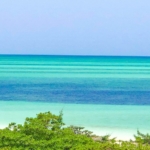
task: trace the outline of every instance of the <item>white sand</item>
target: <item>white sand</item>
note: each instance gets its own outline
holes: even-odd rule
[[[136,134],[136,133],[136,129],[134,133],[134,131],[132,131],[125,129],[116,129],[102,128],[100,129],[96,128],[98,129],[94,128],[86,128],[91,131],[96,135],[102,136],[106,135],[110,135],[110,138],[116,138],[118,140],[128,141],[131,140],[129,139],[134,140],[134,134]]]

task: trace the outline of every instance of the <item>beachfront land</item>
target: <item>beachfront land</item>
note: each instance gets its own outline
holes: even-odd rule
[[[24,123],[23,125],[14,123],[10,123],[5,129],[0,129],[0,150],[150,150],[150,135],[145,135],[141,133],[138,130],[137,136],[135,136],[135,141],[116,141],[115,138],[111,139],[110,139],[108,135],[104,136],[98,136],[91,134],[93,133],[81,127],[77,127],[73,126],[67,127],[63,126],[66,125],[63,123],[62,112],[57,116],[49,112],[44,112],[46,113],[40,113],[34,118],[26,118]]]

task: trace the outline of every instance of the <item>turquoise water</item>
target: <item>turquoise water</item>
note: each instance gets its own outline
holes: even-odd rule
[[[135,133],[138,128],[144,132],[150,132],[150,61],[150,57],[114,57],[74,56],[34,56],[0,55],[0,116],[1,114],[0,122],[0,126],[3,127],[10,122],[15,121],[21,124],[26,116],[33,116],[39,112],[44,111],[51,111],[58,114],[61,109],[63,109],[64,115],[64,120],[68,126],[72,124],[82,126],[83,126],[99,134],[104,134],[108,133],[120,137],[122,136],[121,132],[126,136],[131,137],[133,133]]]

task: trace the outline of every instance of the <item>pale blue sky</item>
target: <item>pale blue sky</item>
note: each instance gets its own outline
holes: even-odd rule
[[[41,54],[86,55],[133,55],[150,56],[150,0],[0,0],[0,54]]]

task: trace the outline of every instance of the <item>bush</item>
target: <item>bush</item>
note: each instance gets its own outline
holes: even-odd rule
[[[98,144],[90,138],[86,137],[88,136],[78,134],[74,134],[73,130],[70,128],[63,128],[64,122],[63,124],[62,118],[62,114],[61,112],[59,116],[54,115],[49,112],[45,112],[47,113],[41,113],[36,116],[38,117],[32,118],[26,118],[24,124],[22,125],[14,123],[9,124],[8,128],[2,129],[0,131],[0,148],[7,149],[11,148],[12,149],[19,149],[42,150],[57,150],[82,149],[92,149],[97,148]]]
[[[138,129],[137,134],[138,135],[134,135],[135,139],[137,143],[148,144],[150,144],[150,135],[148,133],[146,134],[141,133]]]
[[[136,143],[132,142],[124,142],[116,143],[115,139],[110,139],[109,136],[98,137],[92,134],[92,132],[86,130],[85,131],[83,127],[77,127],[73,126],[69,127],[64,127],[64,125],[62,117],[62,111],[58,116],[46,111],[45,113],[40,113],[34,118],[26,118],[24,124],[22,125],[14,123],[10,123],[5,129],[0,129],[0,150],[150,150],[150,146],[148,144],[146,145],[142,145],[149,142]],[[92,140],[96,137],[99,140]],[[142,134],[137,134],[140,135]]]

